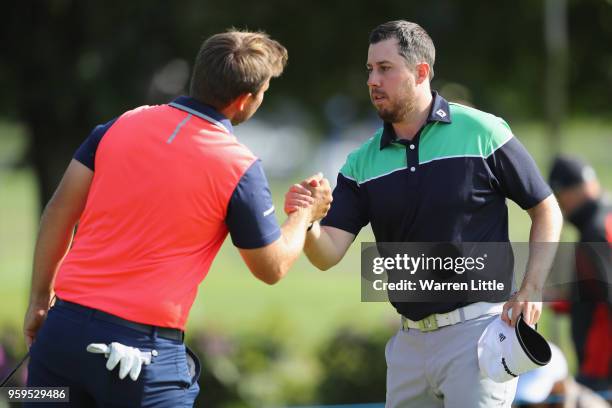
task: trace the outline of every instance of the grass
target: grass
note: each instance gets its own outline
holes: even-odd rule
[[[341,325],[350,324],[367,330],[389,322],[398,323],[392,306],[385,303],[361,303],[360,298],[360,257],[358,244],[353,245],[344,260],[331,271],[321,272],[310,266],[303,255],[288,276],[277,285],[270,287],[253,278],[228,239],[221,250],[204,282],[200,286],[199,295],[193,307],[188,327],[189,331],[200,329],[240,334],[269,330],[271,326],[281,326],[293,334],[289,341],[306,349],[314,347]],[[27,301],[33,244],[37,228],[38,208],[33,171],[28,168],[14,170],[7,168],[7,164],[24,145],[20,128],[0,124],[0,327],[20,328]],[[612,124],[593,121],[571,122],[562,143],[563,151],[580,154],[593,163],[604,185],[609,189],[612,184],[612,166],[609,155],[609,147],[612,141]],[[528,123],[514,126],[514,131],[532,154],[544,172],[548,171],[549,152],[542,125]],[[545,332],[565,349],[569,351],[568,320],[546,314],[541,322]],[[529,219],[526,213],[510,202],[510,234],[513,241],[528,241]],[[282,208],[282,197],[288,182],[276,181],[272,186],[277,208]],[[370,230],[365,228],[356,241],[373,241]],[[567,240],[575,237],[575,232],[568,228],[564,236]]]

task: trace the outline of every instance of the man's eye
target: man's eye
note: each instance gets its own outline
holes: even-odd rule
[[[385,72],[391,69],[390,68],[389,66],[382,66],[380,67],[381,71]]]

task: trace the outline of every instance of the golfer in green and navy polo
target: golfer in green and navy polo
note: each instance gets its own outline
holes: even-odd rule
[[[533,160],[503,119],[470,107],[448,102],[430,88],[435,54],[434,45],[427,33],[417,24],[404,21],[392,21],[379,26],[371,33],[367,64],[370,97],[385,125],[349,156],[338,176],[331,209],[320,225],[315,224],[310,230],[304,250],[310,261],[320,269],[328,269],[340,261],[362,227],[371,224],[377,242],[508,242],[508,215],[506,199],[511,199],[529,213],[532,221],[530,242],[557,242],[561,227],[561,215],[556,202]],[[507,323],[514,325],[521,312],[529,325],[538,321],[542,304],[532,300],[538,297],[550,263],[548,258],[532,254],[521,289],[506,303],[466,302],[392,303],[402,317],[402,327],[387,345],[387,407],[510,407],[516,388],[516,378],[501,384],[481,375],[477,359],[477,343],[486,326],[500,314]],[[286,197],[285,211],[289,212],[305,203],[308,190],[305,184],[292,187]]]

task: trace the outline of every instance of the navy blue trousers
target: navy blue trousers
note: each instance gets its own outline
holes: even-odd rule
[[[198,380],[201,368],[197,357],[180,341],[158,337],[155,327],[147,334],[97,317],[94,309],[77,309],[58,304],[52,307],[30,350],[31,355],[29,364],[27,385],[33,387],[69,387],[70,403],[45,404],[45,406],[94,407],[192,407],[199,391]],[[143,365],[139,378],[135,382],[128,376],[121,381],[118,376],[119,364],[112,372],[106,369],[106,359],[103,354],[93,354],[85,351],[89,343],[108,343],[117,342],[146,351],[157,350],[150,365]],[[195,376],[190,374],[187,359],[187,352],[195,363]],[[24,405],[38,408],[38,403]]]

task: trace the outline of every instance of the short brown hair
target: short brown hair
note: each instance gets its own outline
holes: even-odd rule
[[[434,73],[433,67],[435,60],[435,48],[432,40],[428,34],[422,27],[415,23],[402,20],[391,21],[381,24],[372,31],[369,38],[369,43],[374,44],[392,38],[398,39],[399,53],[410,65],[415,65],[424,61],[428,63],[430,67],[430,71],[429,80],[433,79]]]
[[[268,79],[280,76],[287,62],[288,56],[287,49],[263,32],[248,32],[231,29],[224,33],[216,34],[204,41],[196,57],[190,85],[190,95],[199,101],[212,106],[217,109],[223,109],[239,96],[246,93],[257,93]]]

